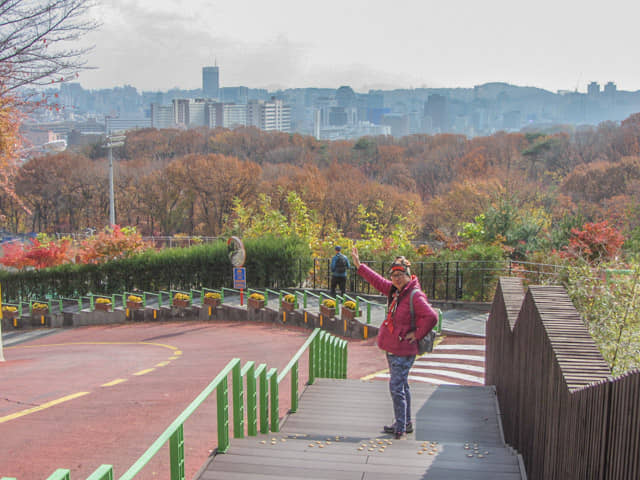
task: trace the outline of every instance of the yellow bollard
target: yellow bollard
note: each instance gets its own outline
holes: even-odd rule
[[[368,338],[368,326],[365,325],[363,331],[363,336],[365,340]]]
[[[286,313],[287,312],[283,311],[283,323],[286,323]]]

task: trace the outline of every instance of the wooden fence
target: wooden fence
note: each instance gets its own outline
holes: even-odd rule
[[[529,480],[562,480],[578,479],[619,480],[636,480],[640,478],[640,371],[636,370],[613,379],[607,365],[563,288],[559,286],[530,286],[525,294],[520,278],[500,278],[486,329],[486,384],[495,385],[503,421],[505,440],[522,454]]]

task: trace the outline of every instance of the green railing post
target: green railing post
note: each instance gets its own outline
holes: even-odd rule
[[[329,352],[329,344],[330,334],[324,330],[321,334],[321,350],[320,359],[321,378],[328,378],[329,368],[329,362],[328,358]]]
[[[113,480],[113,469],[112,465],[103,464],[94,471],[86,480]]]
[[[347,378],[348,356],[348,342],[345,340],[343,340],[342,347],[342,376],[341,378],[345,379]]]
[[[181,424],[170,437],[169,441],[171,480],[184,480],[185,476],[184,469],[184,444],[183,425]]]
[[[331,348],[330,346],[331,354],[330,366],[331,372],[331,378],[338,378],[338,360],[339,362],[338,353],[339,355],[338,347],[339,337],[332,336],[330,340]]]
[[[222,454],[228,450],[230,441],[229,438],[229,420],[228,381],[227,376],[220,383],[217,388],[217,418],[218,440],[218,449]]]
[[[318,336],[316,335],[313,340],[310,346],[309,351],[308,374],[308,384],[312,385],[315,381],[317,369],[316,368],[317,356]]]
[[[256,370],[256,377],[259,378],[260,391],[259,395],[260,425],[260,433],[269,433],[268,418],[268,387],[266,369],[266,364],[260,364]]]
[[[244,438],[244,391],[240,363],[237,363],[232,370],[232,381],[233,403],[234,433],[234,438]]]
[[[47,478],[47,480],[70,480],[70,470],[66,469],[57,469],[54,473]]]
[[[277,368],[271,368],[267,376],[269,380],[270,386],[270,427],[272,432],[279,432],[279,386],[277,380]]]
[[[298,406],[299,369],[299,365],[297,361],[296,361],[291,370],[291,407],[290,409],[291,413],[297,412]]]
[[[442,330],[442,326],[443,314],[441,310],[440,309],[436,309],[436,311],[438,314],[438,321],[436,326],[434,329],[436,333],[440,334]]]
[[[257,436],[257,395],[255,371],[255,364],[253,361],[249,361],[244,366],[241,373],[244,378],[246,378],[246,385],[247,397],[246,401],[247,419],[247,432],[249,436]]]

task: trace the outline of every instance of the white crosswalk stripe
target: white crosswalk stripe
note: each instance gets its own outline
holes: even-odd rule
[[[440,344],[435,347],[434,351],[416,359],[409,376],[410,381],[427,383],[438,385],[484,385],[485,361],[485,344],[478,344],[477,339],[473,339],[465,344],[465,336],[449,339],[445,339],[444,344]],[[375,375],[376,379],[389,379],[388,370]]]

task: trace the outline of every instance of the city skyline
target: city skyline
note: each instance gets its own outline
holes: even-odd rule
[[[202,67],[220,65],[220,86],[245,86],[272,90],[309,87],[332,88],[350,84],[358,93],[374,89],[415,88],[467,88],[490,82],[505,82],[513,85],[538,87],[549,91],[574,90],[585,92],[590,82],[615,82],[619,90],[640,91],[640,65],[633,35],[633,22],[640,7],[617,0],[606,3],[540,0],[534,8],[525,9],[505,0],[492,0],[480,3],[458,0],[442,3],[401,0],[392,7],[378,0],[341,2],[328,0],[314,8],[287,0],[277,0],[268,3],[243,0],[232,2],[193,0],[182,6],[163,0],[101,0],[93,13],[103,26],[84,40],[96,47],[86,60],[94,69],[80,73],[79,82],[84,88],[96,89],[130,85],[142,91],[166,91],[173,88],[197,89],[202,87]]]

